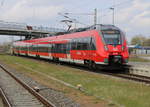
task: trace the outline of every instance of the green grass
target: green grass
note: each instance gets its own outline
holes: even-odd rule
[[[129,62],[150,62],[150,60],[145,59],[138,57],[130,57],[129,60]]]
[[[140,53],[138,56],[150,57],[150,54],[144,54],[140,55]]]
[[[21,69],[29,73],[33,71],[27,70],[24,68],[19,67],[14,63],[18,63],[29,67],[35,69],[33,70],[38,70],[38,71],[54,77],[58,79],[62,80],[75,86],[78,84],[82,84],[86,92],[85,95],[93,96],[98,100],[103,98],[109,100],[110,100],[126,107],[150,107],[150,87],[145,85],[140,84],[130,81],[128,81],[116,78],[113,78],[109,76],[100,75],[96,74],[93,74],[89,72],[84,72],[81,70],[67,67],[59,65],[52,64],[46,63],[48,62],[43,62],[30,59],[21,58],[21,57],[12,56],[4,55],[0,55],[0,60],[16,68],[17,69]],[[113,105],[113,103],[109,105]],[[50,81],[45,81],[48,82]]]

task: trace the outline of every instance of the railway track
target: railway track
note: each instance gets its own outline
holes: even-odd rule
[[[85,71],[99,74],[109,75],[117,77],[126,79],[135,81],[140,82],[147,83],[145,84],[150,84],[150,77],[148,76],[141,75],[135,74],[132,73],[134,72],[129,72],[130,68],[133,70],[132,66],[125,66],[124,70],[122,72],[121,70],[119,71],[109,70],[111,69],[107,70],[103,70],[105,71],[99,69],[95,70],[91,70],[87,68],[84,66],[77,66],[73,64],[66,64],[65,62],[65,66],[69,66],[80,69],[87,70]]]
[[[100,71],[102,72],[98,72],[104,74],[104,75],[108,75],[121,78],[129,80],[132,80],[137,82],[141,82],[146,84],[150,84],[150,77],[140,75],[128,73],[129,72],[123,73],[116,73],[112,72],[114,73],[110,72],[106,72]]]
[[[121,73],[119,74],[115,74],[116,76],[127,79],[132,80],[139,82],[146,83],[146,84],[150,84],[150,77],[140,75],[128,73],[123,73],[125,74]]]
[[[134,74],[131,72],[129,72],[130,68],[133,70],[132,66],[125,66],[124,70],[122,72],[121,70],[116,72],[117,71],[112,70],[108,69],[110,70],[104,70],[104,71],[99,69],[95,70],[91,70],[87,68],[84,66],[77,66],[73,64],[66,64],[65,62],[65,66],[70,66],[76,68],[85,70],[89,72],[100,74],[109,75],[116,77],[122,78],[135,81],[144,83],[149,84],[150,84],[150,77],[142,75]]]
[[[94,73],[100,74],[109,75],[117,77],[126,79],[135,81],[144,83],[149,84],[150,84],[150,77],[149,76],[134,74],[133,72],[131,72],[135,70],[131,67],[133,66],[128,65],[130,66],[125,66],[123,71],[121,70],[118,71],[117,69],[117,71],[108,69],[103,71],[102,69],[93,70],[89,70],[89,69],[83,66],[78,66],[77,68],[81,69]],[[74,67],[76,66],[72,64],[69,66]],[[132,71],[130,72],[129,73],[130,69],[132,69]],[[138,69],[139,68],[134,69],[137,71]],[[140,68],[139,70],[141,70]],[[146,72],[148,72],[147,70]],[[68,64],[67,65],[68,67]]]
[[[3,106],[10,107],[11,107],[11,103],[10,102],[6,96],[2,88],[0,88],[0,95],[2,99],[3,103]]]
[[[14,75],[11,72],[7,71],[7,69],[2,65],[0,65],[0,78],[1,94],[3,98],[3,99],[5,102],[6,106],[11,107],[54,107],[56,106],[42,96],[32,88],[29,86],[24,82],[20,80]]]

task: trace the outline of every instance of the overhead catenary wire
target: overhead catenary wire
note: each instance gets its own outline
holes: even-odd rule
[[[64,17],[64,18],[68,19],[68,22],[70,19],[71,23],[75,23],[75,27],[76,27],[76,23],[86,26],[89,26],[86,24],[81,22],[74,18],[70,18],[69,16],[66,16],[71,13],[58,13],[59,15]]]

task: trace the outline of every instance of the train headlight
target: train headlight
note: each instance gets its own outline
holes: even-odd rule
[[[104,48],[107,52],[108,50],[108,48],[105,44]]]
[[[123,45],[122,47],[122,51],[124,51],[125,47]]]

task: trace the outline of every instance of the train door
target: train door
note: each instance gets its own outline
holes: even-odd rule
[[[66,44],[66,51],[67,59],[70,60],[71,58],[70,52],[71,48],[71,43],[70,42]]]
[[[94,50],[96,50],[95,43],[95,39],[92,37],[90,37],[89,46],[89,52],[88,56],[89,54],[89,59],[88,66],[89,68],[95,70],[97,67],[95,61],[95,56],[96,54]]]
[[[53,59],[55,59],[56,55],[56,47],[57,49],[56,44],[52,44],[51,51],[52,60]]]
[[[35,47],[36,49],[36,56],[39,57],[40,57],[39,52],[39,44],[34,45],[37,47]]]
[[[73,61],[76,57],[76,53],[75,55],[77,47],[76,39],[72,39],[71,42],[71,47],[70,56]]]
[[[90,39],[89,42],[89,59],[92,60],[93,59],[92,56],[92,37],[88,38]]]
[[[27,44],[25,45],[26,49],[26,56],[28,56],[29,48],[28,50],[28,45]]]
[[[96,42],[94,38],[92,37],[90,37],[90,44],[89,42],[90,46],[90,56],[91,60],[95,60],[96,50],[95,52],[96,48],[96,43],[94,42]]]
[[[49,44],[48,46],[48,50],[49,58],[52,59],[52,44]]]

